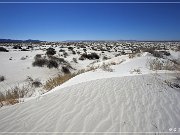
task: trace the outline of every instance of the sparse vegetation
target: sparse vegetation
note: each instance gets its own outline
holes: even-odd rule
[[[113,69],[109,67],[111,66],[108,64],[103,63],[101,67],[100,68],[104,71],[113,72]]]
[[[62,84],[76,75],[77,74],[66,74],[62,76],[60,75],[56,76],[58,77],[51,78],[47,81],[46,82],[44,86],[44,90],[45,89],[48,91],[52,90],[53,88]]]
[[[4,92],[5,93],[0,92],[0,105],[1,107],[5,105],[13,105],[20,102],[21,100],[19,99],[26,97],[30,97],[32,94],[32,88],[28,85],[24,86],[21,86],[23,87],[17,86],[15,86],[15,87],[8,90]]]
[[[135,69],[129,72],[132,74],[134,73],[141,74],[141,70],[138,68],[136,69]]]
[[[150,60],[148,61],[150,69],[151,70],[175,70],[175,66],[173,62],[169,60],[164,60],[164,61],[160,59],[156,58],[157,59]]]

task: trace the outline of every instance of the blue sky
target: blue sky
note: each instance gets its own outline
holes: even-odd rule
[[[0,3],[0,38],[23,39],[36,39],[50,41],[75,40],[143,40],[180,40],[180,4],[41,4],[4,4]],[[76,1],[74,0],[68,0],[71,1]]]

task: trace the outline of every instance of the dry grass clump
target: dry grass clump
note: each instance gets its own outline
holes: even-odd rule
[[[28,96],[29,97],[33,94],[31,93],[30,92],[30,88],[32,87],[28,86],[24,86],[20,87],[21,86],[15,86],[15,87],[8,90],[4,92],[5,93],[0,92],[0,107],[4,106],[5,105],[13,105],[20,102],[20,99]]]
[[[104,71],[113,72],[113,70],[114,69],[110,68],[110,64],[106,64],[104,62],[100,68]]]
[[[150,69],[151,70],[175,70],[175,64],[171,61],[169,60],[163,61],[157,58],[156,59],[150,60],[148,61]]]
[[[51,78],[47,81],[46,82],[44,86],[44,89],[48,91],[52,90],[53,88],[62,84],[73,77],[77,75],[75,74],[66,74],[62,76],[60,75],[56,76],[58,77]]]
[[[135,69],[129,72],[132,74],[134,73],[141,74],[141,70],[138,68],[136,69]]]
[[[135,57],[135,54],[129,54],[129,57],[130,59]]]

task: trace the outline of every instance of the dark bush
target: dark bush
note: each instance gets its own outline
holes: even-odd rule
[[[9,52],[6,48],[2,47],[0,47],[0,52]]]
[[[52,55],[56,54],[56,52],[54,48],[48,48],[46,54],[48,55]]]
[[[66,58],[68,55],[68,53],[67,52],[63,52],[64,57]]]
[[[14,48],[12,49],[22,49],[22,47],[18,45],[16,45],[12,47]]]
[[[72,54],[74,54],[75,56],[76,53],[73,49]]]
[[[73,61],[76,63],[78,63],[76,58],[73,58]]]
[[[0,82],[4,81],[5,79],[5,77],[4,76],[0,76]]]
[[[58,68],[58,63],[54,60],[49,60],[47,64],[47,67],[50,68]]]
[[[66,73],[64,74],[69,74],[70,72],[70,71],[67,67],[63,66],[62,68],[62,72]]]
[[[85,59],[82,55],[81,57],[80,55],[79,60],[85,60]]]
[[[84,48],[83,51],[86,52],[88,50]]]
[[[48,60],[46,59],[35,59],[35,60],[32,64],[33,66],[37,66],[41,67],[45,66],[48,62]]]
[[[171,54],[169,52],[165,51],[161,51],[160,52],[164,54],[162,55],[170,56]]]
[[[90,60],[95,59],[99,59],[99,56],[95,53],[88,54],[84,53],[85,54],[82,54],[80,58],[79,59],[79,60],[83,60],[87,58],[88,59]]]
[[[68,47],[68,50],[73,50],[73,47]]]
[[[59,52],[64,52],[65,50],[60,49]]]
[[[30,51],[26,49],[25,49],[21,49],[21,51]]]
[[[58,58],[54,56],[48,56],[50,60],[54,60],[58,63],[67,63],[67,61],[66,61],[62,58]]]
[[[99,57],[96,53],[92,53],[90,54],[93,59],[99,59]]]
[[[33,58],[36,59],[40,59],[41,58],[41,54],[35,54],[37,55]]]
[[[150,54],[153,54],[154,57],[162,58],[163,57],[163,53],[158,51],[154,51]]]
[[[141,48],[141,51],[144,52],[148,52],[152,54],[153,54],[153,53],[155,50],[155,48],[151,48],[153,47],[149,48]]]
[[[28,46],[27,49],[32,49],[34,47],[32,46]]]
[[[32,86],[37,87],[39,87],[43,84],[38,80],[34,80],[36,81],[32,82]]]

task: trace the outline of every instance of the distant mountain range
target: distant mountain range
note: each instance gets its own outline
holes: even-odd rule
[[[30,39],[26,40],[20,40],[6,39],[0,39],[0,43],[38,43],[43,41],[38,40],[34,40]]]
[[[67,40],[62,42],[82,42],[80,41],[85,42],[85,41],[89,42],[104,41],[109,42],[107,41],[112,41],[127,42],[180,42],[180,40],[153,40],[155,41],[151,40]],[[0,43],[37,43],[44,42],[46,41],[36,40],[29,39],[27,40],[21,40],[7,39],[0,39]]]

